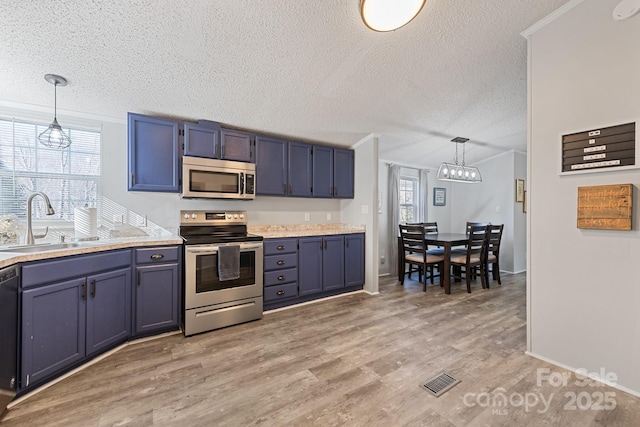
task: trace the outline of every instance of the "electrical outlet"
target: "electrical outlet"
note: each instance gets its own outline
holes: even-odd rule
[[[495,209],[496,214],[497,213],[500,213],[501,212],[501,208],[498,204]]]
[[[332,215],[331,213],[327,213],[326,216],[326,220],[329,221],[332,219]]]
[[[310,213],[304,213],[304,218],[305,222],[309,222],[310,220]]]
[[[384,265],[386,260],[385,257],[386,256],[382,256],[381,255],[380,260],[381,265]]]
[[[361,209],[362,214],[368,214],[369,212],[369,206],[367,205],[363,205],[362,204]]]

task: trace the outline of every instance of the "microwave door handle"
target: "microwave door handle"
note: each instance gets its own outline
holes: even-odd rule
[[[240,185],[240,189],[239,189],[240,194],[244,194],[244,173],[240,173],[239,177]]]

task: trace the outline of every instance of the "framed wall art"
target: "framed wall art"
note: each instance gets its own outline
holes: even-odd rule
[[[524,193],[525,191],[525,183],[523,179],[516,179],[515,199],[517,203],[524,203],[525,197]]]
[[[446,188],[434,188],[433,199],[433,205],[436,206],[445,206],[446,204]]]

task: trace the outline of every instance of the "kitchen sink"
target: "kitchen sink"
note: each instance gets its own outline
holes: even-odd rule
[[[0,246],[0,252],[11,253],[34,253],[67,249],[70,249],[84,247],[88,247],[97,245],[97,242],[69,242],[71,243],[48,244],[39,244],[31,245],[17,246],[2,248]]]

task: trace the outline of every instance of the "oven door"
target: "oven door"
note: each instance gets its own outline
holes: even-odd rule
[[[263,297],[263,247],[262,242],[245,242],[243,243],[230,243],[224,245],[240,245],[240,278],[232,280],[220,280],[218,274],[218,244],[204,245],[185,245],[185,308],[190,309],[256,297]]]

